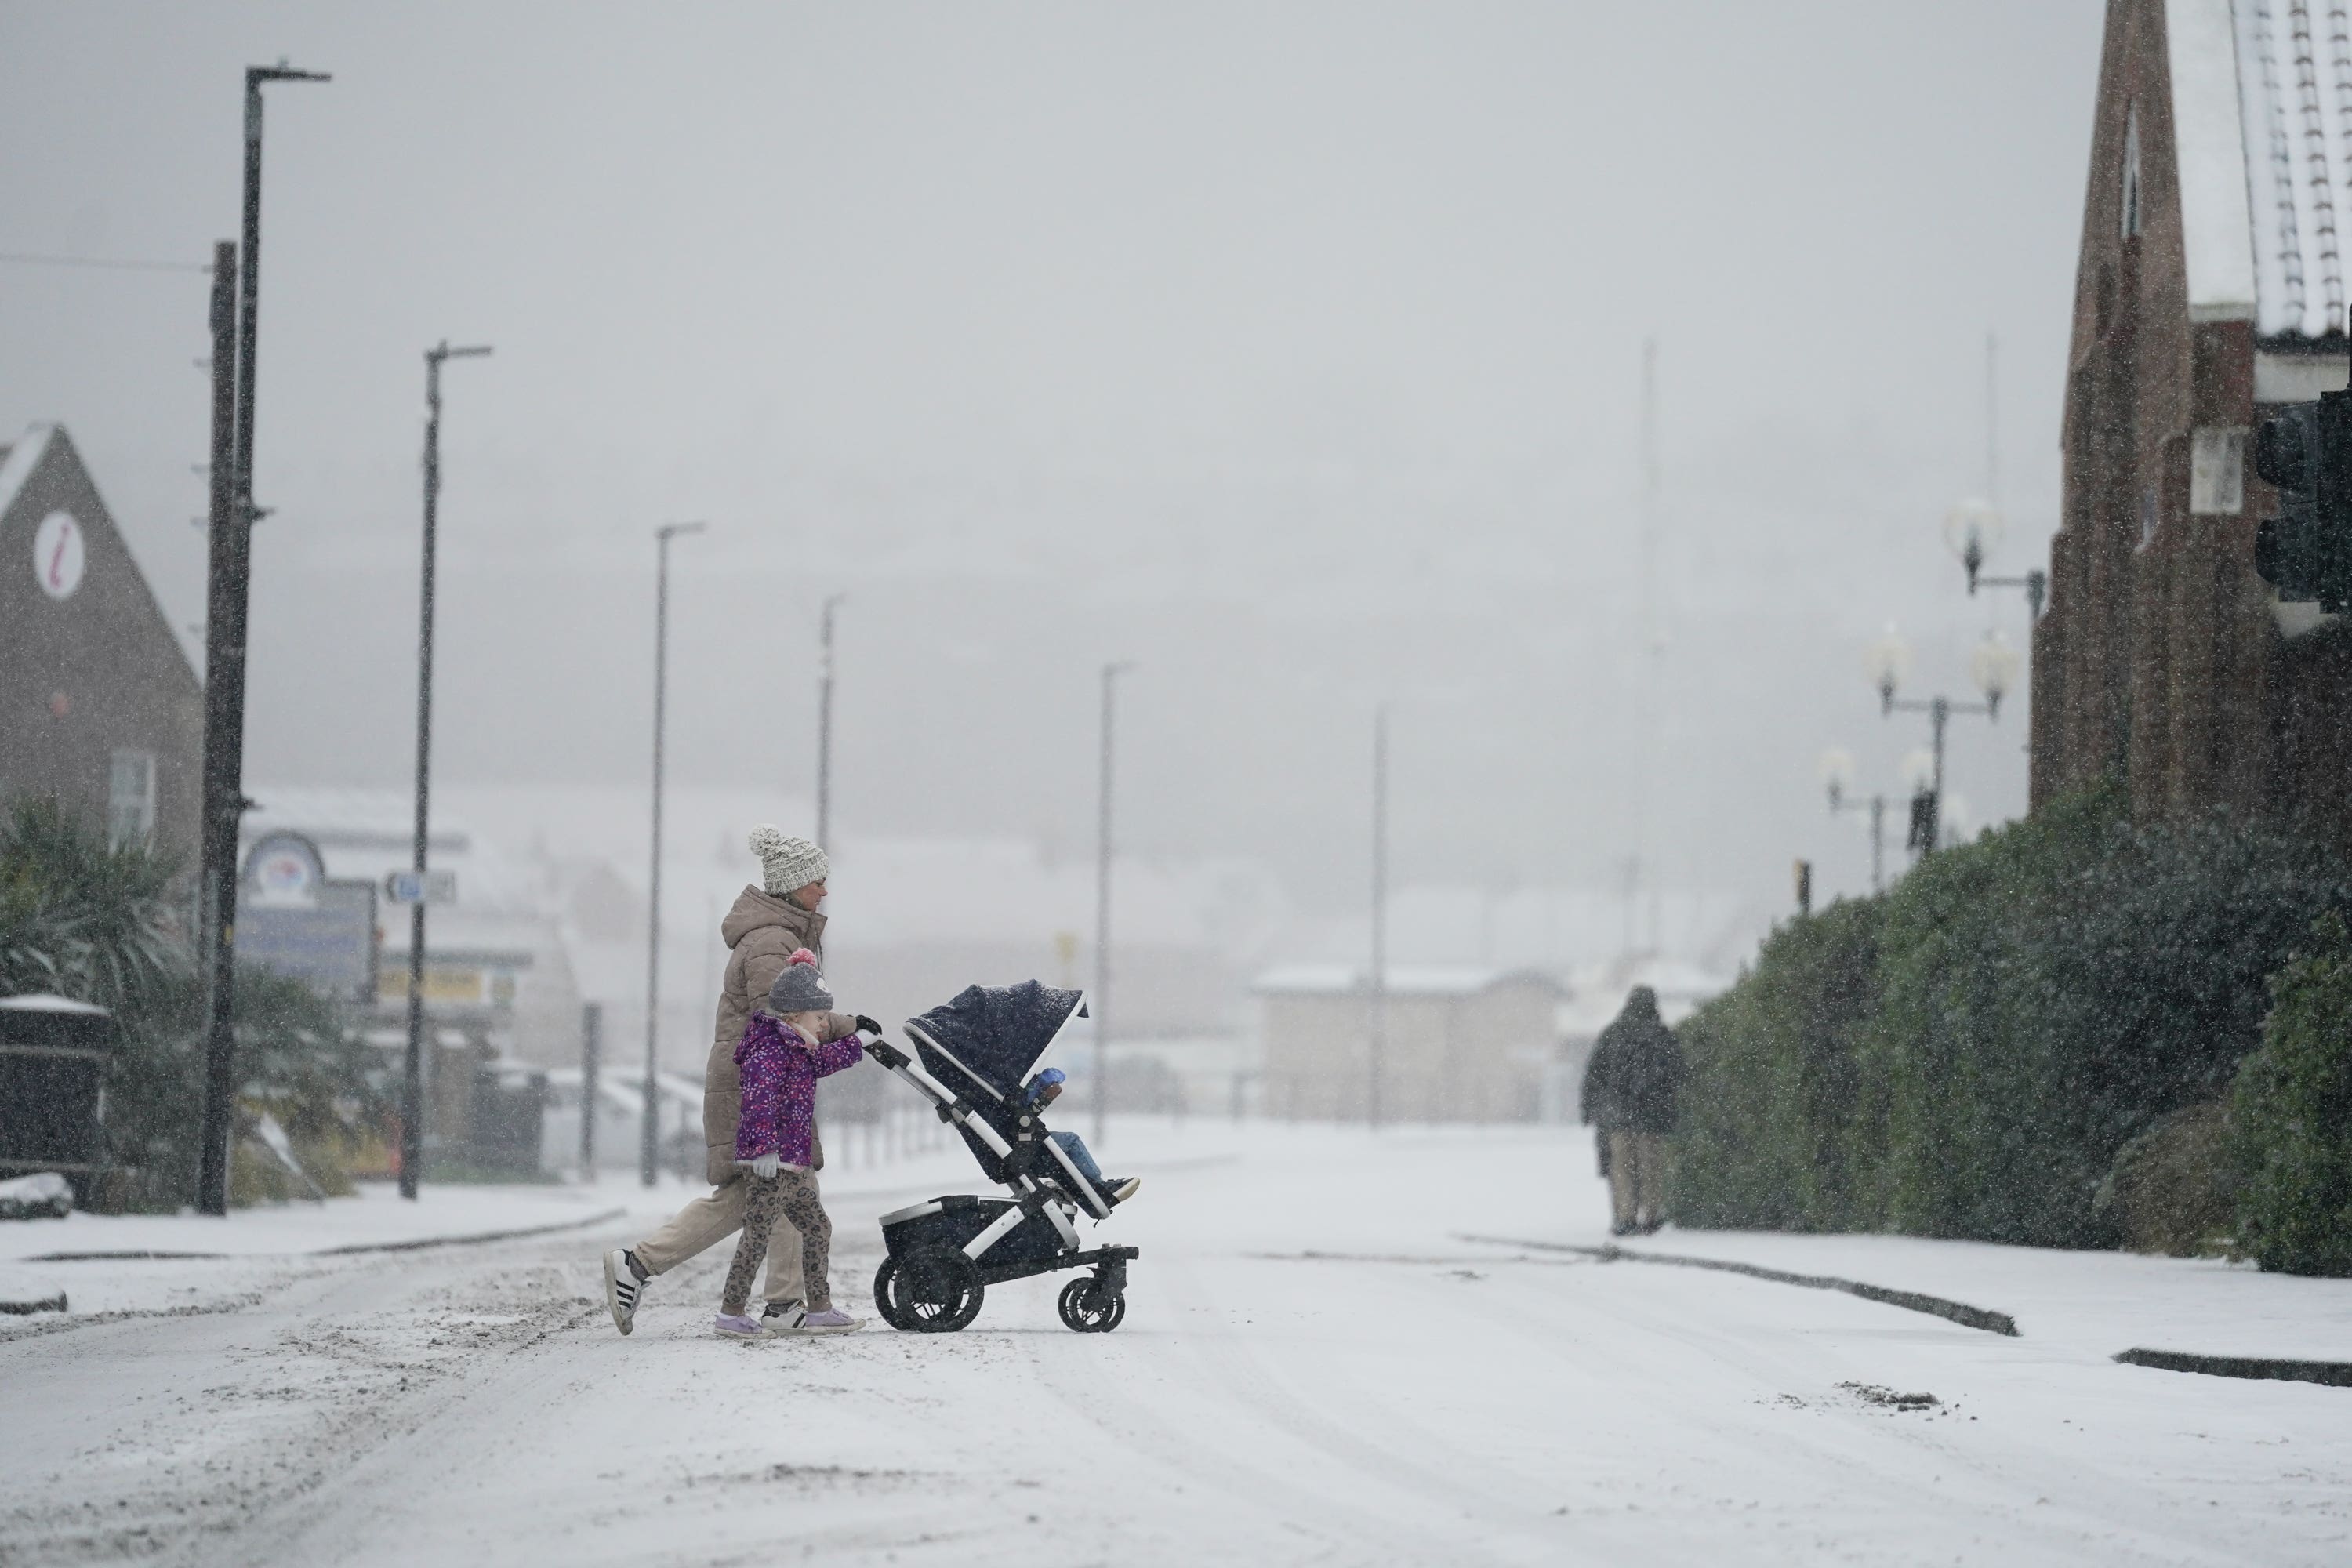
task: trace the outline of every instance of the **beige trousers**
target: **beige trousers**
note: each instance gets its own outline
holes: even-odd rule
[[[1663,1218],[1664,1139],[1663,1135],[1614,1130],[1608,1134],[1610,1142],[1612,1198],[1614,1222],[1621,1226],[1654,1224]]]
[[[688,1203],[651,1236],[631,1248],[648,1272],[657,1276],[741,1230],[750,1184],[740,1176]],[[767,1262],[764,1299],[772,1302],[800,1302],[805,1300],[803,1238],[789,1219],[779,1218],[771,1232],[766,1251]],[[810,1173],[812,1190],[816,1177]]]

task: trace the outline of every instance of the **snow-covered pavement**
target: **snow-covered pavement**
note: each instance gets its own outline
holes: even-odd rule
[[[1593,1242],[1605,1217],[1585,1138],[1552,1129],[1385,1131],[1198,1124],[1118,1126],[1105,1163],[1147,1175],[1146,1190],[1103,1234],[1140,1246],[1125,1325],[1110,1335],[1072,1335],[1053,1316],[1053,1278],[997,1288],[967,1331],[730,1345],[708,1337],[723,1248],[657,1282],[631,1339],[614,1335],[601,1306],[597,1248],[639,1233],[648,1215],[567,1233],[417,1252],[244,1258],[245,1289],[169,1315],[0,1320],[0,1564],[151,1560],[243,1564],[895,1563],[2338,1563],[2352,1559],[2352,1390],[2188,1376],[2114,1364],[2095,1324],[2052,1308],[2070,1287],[2029,1253],[1942,1264],[1930,1243],[1880,1250],[1917,1277],[1958,1271],[1960,1299],[2017,1314],[2023,1337],[2008,1339],[1851,1298],[1724,1275],[1461,1241],[1462,1233]],[[2181,1344],[2255,1353],[2352,1353],[2327,1338],[2352,1285],[2268,1280],[2237,1270],[2108,1258],[2153,1299],[2185,1279],[2190,1315],[2210,1325],[2232,1297],[2297,1323],[2294,1347]],[[859,1311],[879,1252],[874,1215],[912,1196],[971,1187],[958,1155],[829,1174],[838,1293]],[[1726,1248],[1789,1268],[1822,1267],[1803,1238],[1669,1236],[1656,1249]],[[153,1312],[218,1262],[50,1264],[54,1271],[142,1269]],[[633,1190],[610,1184],[576,1201],[643,1205]],[[1936,1396],[1915,1409],[1874,1400],[1871,1389]]]

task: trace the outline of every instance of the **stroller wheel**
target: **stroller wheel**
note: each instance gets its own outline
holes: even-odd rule
[[[911,1321],[902,1318],[896,1294],[900,1268],[897,1258],[886,1258],[877,1269],[873,1285],[873,1296],[877,1311],[887,1323],[895,1330],[913,1331],[915,1325]]]
[[[985,1295],[976,1265],[960,1250],[935,1247],[923,1248],[904,1259],[887,1259],[877,1271],[876,1285],[877,1308],[893,1327],[913,1332],[954,1332],[968,1325],[979,1313]]]
[[[1059,1295],[1058,1313],[1067,1328],[1078,1332],[1108,1332],[1117,1328],[1124,1319],[1125,1304],[1123,1290],[1117,1289],[1092,1277],[1072,1280]]]

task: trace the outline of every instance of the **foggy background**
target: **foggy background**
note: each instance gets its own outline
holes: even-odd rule
[[[1880,719],[1860,650],[1891,619],[1919,647],[1913,694],[1970,696],[1966,655],[1989,625],[2024,647],[2027,616],[2014,591],[1969,599],[1937,528],[1951,500],[1984,488],[1984,334],[2000,333],[2000,573],[2042,563],[2057,506],[2059,405],[2100,25],[2091,3],[1843,4],[541,6],[0,5],[0,249],[201,262],[236,228],[241,68],[283,56],[335,81],[268,92],[258,425],[248,780],[405,791],[412,764],[423,349],[443,337],[498,350],[446,371],[436,779],[516,799],[549,784],[642,791],[648,773],[655,523],[709,519],[674,548],[669,778],[683,788],[774,794],[787,829],[810,829],[817,604],[842,591],[835,801],[840,833],[1031,837],[1072,858],[1092,854],[1097,664],[1139,660],[1122,689],[1120,840],[1144,856],[1259,861],[1303,910],[1343,916],[1365,902],[1371,704],[1395,696],[1392,858],[1399,884],[1620,886],[1643,833],[1639,404],[1643,337],[1659,341],[1661,607],[1668,645],[1655,719],[1657,880],[1785,908],[1791,857],[1813,856],[1822,894],[1866,887],[1867,842],[1823,812],[1814,763],[1829,743],[1856,752],[1863,790],[1893,789],[1925,718]],[[203,614],[205,281],[202,275],[0,268],[0,427],[67,424],[176,625]],[[2023,696],[1998,725],[1954,721],[1950,784],[1984,822],[2024,808]],[[643,825],[616,814],[591,849],[641,875]]]

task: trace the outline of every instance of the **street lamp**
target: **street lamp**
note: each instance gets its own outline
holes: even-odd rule
[[[1109,1030],[1111,872],[1112,868],[1113,732],[1115,681],[1119,675],[1136,668],[1132,660],[1104,663],[1101,671],[1096,974],[1089,1009],[1094,1024],[1095,1089],[1092,1099],[1092,1144],[1098,1149],[1103,1145],[1109,1089],[1107,1052]]]
[[[657,582],[649,893],[648,976],[646,1024],[646,1056],[641,1127],[641,1181],[648,1189],[656,1184],[658,1157],[657,1048],[658,1028],[658,971],[660,937],[668,553],[672,538],[705,531],[706,521],[667,523],[657,527]]]
[[[1989,502],[1969,499],[1957,504],[1946,516],[1942,529],[1947,543],[1964,568],[1969,594],[1973,596],[1979,586],[2023,588],[2028,601],[2031,619],[2037,623],[2046,597],[2047,573],[2036,568],[2020,576],[1988,576],[1981,574],[1982,567],[2005,533],[2005,520]]]
[[[414,1201],[417,1195],[423,1152],[423,1043],[429,784],[433,659],[436,572],[437,499],[440,488],[439,436],[441,411],[440,372],[446,359],[489,356],[490,346],[451,347],[446,339],[425,353],[427,369],[426,422],[423,462],[423,511],[415,773],[414,801],[413,869],[416,875],[415,898],[411,906],[409,972],[402,1105],[401,1196]]]
[[[236,381],[230,396],[227,486],[215,473],[208,568],[200,851],[207,980],[205,1084],[201,1120],[196,1207],[206,1215],[225,1216],[227,1213],[230,1133],[236,1091],[233,1004],[238,840],[246,802],[242,780],[251,526],[260,514],[253,497],[263,105],[262,86],[278,80],[326,81],[329,76],[290,68],[282,59],[276,67],[248,67],[245,73],[241,274],[235,300]],[[224,295],[216,280],[214,343],[216,356],[227,339]],[[220,461],[220,408],[215,405],[215,464]],[[216,372],[215,398],[223,392]]]
[[[1910,668],[1911,656],[1908,645],[1890,625],[1887,633],[1872,644],[1865,656],[1865,668],[1881,699],[1883,717],[1898,710],[1922,712],[1929,715],[1932,739],[1927,778],[1913,798],[1909,844],[1916,852],[1933,852],[1940,839],[1939,805],[1943,795],[1946,730],[1953,713],[1981,714],[1997,722],[2000,701],[2016,678],[2017,656],[1994,636],[1971,658],[1971,672],[1985,700],[1981,703],[1957,702],[1940,694],[1923,700],[1898,700],[1895,693]]]
[[[1884,825],[1888,797],[1875,794],[1865,799],[1849,798],[1856,778],[1853,753],[1835,746],[1823,752],[1819,769],[1831,814],[1868,810],[1872,847],[1872,890],[1874,895],[1884,890]]]
[[[820,701],[816,791],[816,843],[830,851],[830,815],[833,705],[835,676],[835,613],[846,595],[835,593],[823,602],[821,619]]]

